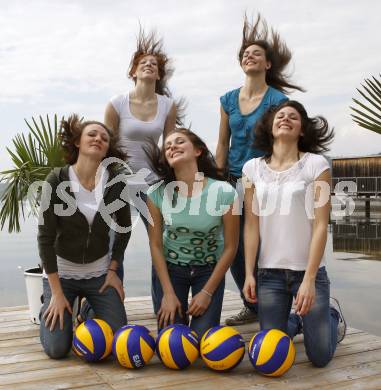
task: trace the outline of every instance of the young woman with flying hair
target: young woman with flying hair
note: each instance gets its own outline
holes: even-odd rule
[[[110,251],[109,232],[112,225],[106,221],[103,211],[107,205],[119,199],[125,185],[121,182],[110,184],[117,174],[116,167],[110,165],[106,167],[102,166],[103,160],[108,157],[126,159],[125,153],[117,147],[115,134],[102,123],[95,121],[81,121],[77,115],[73,115],[63,121],[60,135],[67,165],[62,168],[56,168],[47,176],[42,195],[40,218],[42,222],[38,227],[38,248],[43,267],[43,305],[41,311],[40,337],[43,348],[49,357],[57,359],[66,356],[72,345],[72,307],[76,297],[83,296],[90,302],[96,317],[104,320],[110,325],[114,332],[127,322],[124,304],[124,292],[122,283],[116,272],[123,260],[124,252],[130,237],[131,221],[129,204],[124,202],[121,208],[108,216],[114,217],[118,228]]]
[[[332,359],[336,346],[345,336],[346,325],[337,301],[331,298],[330,303],[330,282],[327,275],[325,251],[330,209],[330,188],[331,180],[329,163],[320,153],[327,151],[327,144],[333,140],[333,133],[324,117],[310,118],[302,105],[295,101],[287,101],[267,112],[256,126],[255,146],[264,152],[264,156],[252,159],[245,163],[243,170],[245,216],[244,239],[246,270],[246,277],[243,291],[246,299],[252,303],[258,302],[260,329],[281,329],[292,337],[303,330],[306,353],[311,362],[316,366],[323,367]],[[256,254],[259,247],[258,270],[256,274]],[[295,297],[295,312],[290,314],[292,303]]]
[[[158,310],[156,311],[159,329],[175,322],[187,324],[191,315],[190,327],[201,337],[206,330],[220,323],[225,281],[225,274],[229,268],[237,249],[239,217],[232,212],[233,206],[238,207],[236,190],[225,181],[223,176],[217,168],[213,157],[204,142],[194,132],[181,128],[173,131],[166,136],[160,153],[153,154],[152,163],[158,176],[164,181],[159,185],[153,185],[148,194],[148,207],[153,220],[148,229],[149,233],[152,260],[158,277],[154,286],[158,296]],[[188,305],[188,296],[190,288],[192,292],[192,300]]]
[[[259,15],[254,23],[250,23],[245,14],[243,29],[242,41],[238,56],[239,63],[245,75],[245,81],[243,86],[228,92],[220,98],[221,105],[220,112],[220,125],[216,156],[217,165],[228,170],[232,182],[236,183],[242,176],[242,168],[245,162],[251,159],[262,155],[261,151],[250,146],[253,142],[254,135],[252,130],[257,122],[268,108],[275,106],[288,99],[285,93],[296,89],[302,91],[302,88],[292,83],[286,73],[286,68],[292,57],[291,52],[275,30],[269,31],[266,21]],[[242,291],[245,275],[242,231],[244,222],[243,214],[240,220],[240,241],[236,257],[231,268],[231,272],[243,300],[244,306],[240,312],[226,320],[227,325],[238,325],[257,320],[257,309],[256,304],[251,304],[245,300]]]
[[[180,123],[182,114],[181,101],[177,104],[173,99],[167,84],[174,71],[170,60],[164,51],[162,40],[157,38],[154,32],[147,34],[141,28],[137,40],[137,47],[131,59],[128,71],[128,77],[134,81],[134,88],[122,94],[112,97],[106,107],[104,119],[105,123],[119,135],[121,144],[128,156],[128,165],[133,173],[142,173],[132,179],[130,185],[133,185],[140,198],[137,203],[138,210],[147,229],[147,223],[146,192],[150,185],[156,181],[157,177],[151,170],[145,150],[152,143],[157,144],[161,136],[165,137],[168,132],[174,129],[176,122]],[[151,289],[153,304],[156,308],[155,290]],[[156,277],[152,267],[152,285]],[[120,275],[123,280],[122,269]]]

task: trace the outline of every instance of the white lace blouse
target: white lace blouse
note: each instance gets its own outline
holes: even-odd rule
[[[312,234],[312,228],[314,216],[314,207],[313,188],[314,182],[319,175],[326,170],[330,169],[329,163],[323,156],[311,153],[305,153],[300,160],[287,170],[279,172],[271,169],[263,158],[256,158],[248,161],[243,168],[243,173],[255,186],[254,212],[259,215],[260,248],[258,268],[274,268],[289,269],[298,271],[305,270],[307,265]],[[320,266],[325,265],[325,255],[323,255]]]

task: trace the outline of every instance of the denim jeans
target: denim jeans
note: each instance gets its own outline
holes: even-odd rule
[[[83,321],[95,318],[95,312],[90,303],[87,299],[81,305],[79,309],[79,313]],[[110,238],[109,247],[109,256],[111,259],[112,253],[112,249],[115,239],[115,232],[112,228],[109,231],[109,240]],[[124,274],[124,268],[123,261],[119,266],[116,272],[117,275],[122,282],[123,284]],[[83,296],[78,297],[83,299]]]
[[[243,239],[244,221],[245,221],[244,214],[244,210],[242,205],[240,220],[239,243],[236,255],[230,268],[230,270],[236,285],[239,290],[243,303],[247,308],[256,313],[258,312],[258,305],[255,303],[251,303],[247,302],[244,296],[243,291],[244,284],[245,280],[245,268],[244,245]],[[236,188],[238,192],[241,197],[243,196],[241,191],[237,188],[237,182],[231,182]],[[243,205],[242,198],[240,204]],[[259,254],[259,247],[258,252]]]
[[[294,271],[286,269],[258,269],[258,302],[259,316],[261,329],[269,329],[276,328],[288,333],[292,339],[300,329],[300,316],[290,314],[293,299],[296,295],[304,277],[304,271]],[[317,273],[315,282],[316,292],[316,299],[314,304],[308,313],[302,317],[302,323],[306,353],[310,361],[317,367],[323,367],[328,364],[332,358],[336,348],[337,340],[337,330],[339,319],[337,311],[330,307],[329,301],[330,295],[330,284],[325,267],[321,267]]]
[[[189,325],[189,320],[186,314],[188,307],[188,296],[190,288],[193,296],[200,292],[207,282],[211,275],[214,269],[214,265],[181,266],[170,263],[167,264],[169,276],[176,295],[180,302],[182,307],[183,319],[176,312],[175,323],[181,323]],[[219,325],[220,321],[223,301],[225,283],[225,279],[223,279],[212,296],[210,304],[204,314],[198,317],[192,317],[190,324],[191,329],[195,331],[200,338],[210,328]],[[158,278],[156,276],[154,289],[157,295],[156,298],[160,308],[163,295],[162,287]]]
[[[95,317],[106,321],[111,327],[114,332],[127,323],[127,319],[124,305],[115,289],[110,287],[106,289],[103,293],[98,293],[105,280],[105,276],[95,278],[78,280],[70,279],[60,279],[63,292],[72,308],[74,301],[77,296],[82,296],[86,297],[95,313]],[[73,329],[72,324],[72,317],[66,309],[64,313],[64,326],[62,331],[57,322],[53,331],[46,327],[43,315],[48,307],[51,299],[51,289],[48,281],[45,277],[43,280],[43,304],[40,315],[41,320],[40,329],[40,337],[41,343],[47,355],[52,358],[56,359],[63,358],[70,351],[72,344]]]

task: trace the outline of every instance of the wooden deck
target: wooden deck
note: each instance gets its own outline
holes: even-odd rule
[[[121,367],[110,358],[103,362],[94,364],[87,364],[72,354],[67,358],[59,361],[49,359],[44,353],[39,342],[39,327],[30,322],[26,306],[0,308],[0,389],[14,390],[53,389],[101,390],[161,388],[168,389],[234,389],[264,388],[275,389],[308,389],[312,388],[327,389],[381,389],[381,338],[371,335],[359,330],[349,329],[347,336],[337,349],[335,357],[325,369],[314,368],[307,360],[301,338],[295,340],[297,352],[295,365],[281,378],[267,378],[256,373],[252,367],[246,354],[241,364],[229,373],[216,373],[206,368],[200,358],[192,367],[182,371],[175,371],[165,368],[155,356],[147,366],[140,370],[131,370]],[[156,327],[150,297],[127,298],[126,305],[129,322],[135,324],[142,324],[156,332]],[[226,291],[223,313],[223,319],[239,310],[241,305],[238,294]],[[237,327],[247,342],[257,329],[257,324]]]

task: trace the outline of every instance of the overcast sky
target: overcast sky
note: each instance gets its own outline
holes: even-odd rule
[[[280,34],[293,52],[293,59],[289,70],[293,72],[293,81],[307,89],[306,93],[295,93],[290,96],[301,101],[311,115],[323,114],[336,129],[336,137],[331,149],[330,155],[361,155],[381,152],[381,136],[357,127],[351,120],[349,107],[352,96],[358,96],[356,90],[364,79],[381,72],[381,39],[380,28],[381,2],[377,0],[309,1],[215,1],[197,0],[187,1],[157,0],[135,1],[107,1],[95,0],[75,1],[39,0],[10,1],[0,0],[0,171],[12,166],[5,149],[17,133],[27,131],[23,120],[36,116],[56,113],[62,116],[77,112],[89,119],[102,120],[105,105],[111,96],[128,90],[133,85],[126,77],[126,70],[135,47],[135,38],[139,28],[139,21],[148,30],[155,27],[163,38],[167,53],[173,60],[176,71],[169,84],[175,96],[183,96],[188,100],[187,121],[192,123],[192,129],[203,137],[214,152],[218,133],[219,115],[219,96],[232,89],[242,85],[244,78],[236,58],[240,43],[243,17],[245,10],[251,15],[259,11]]]

